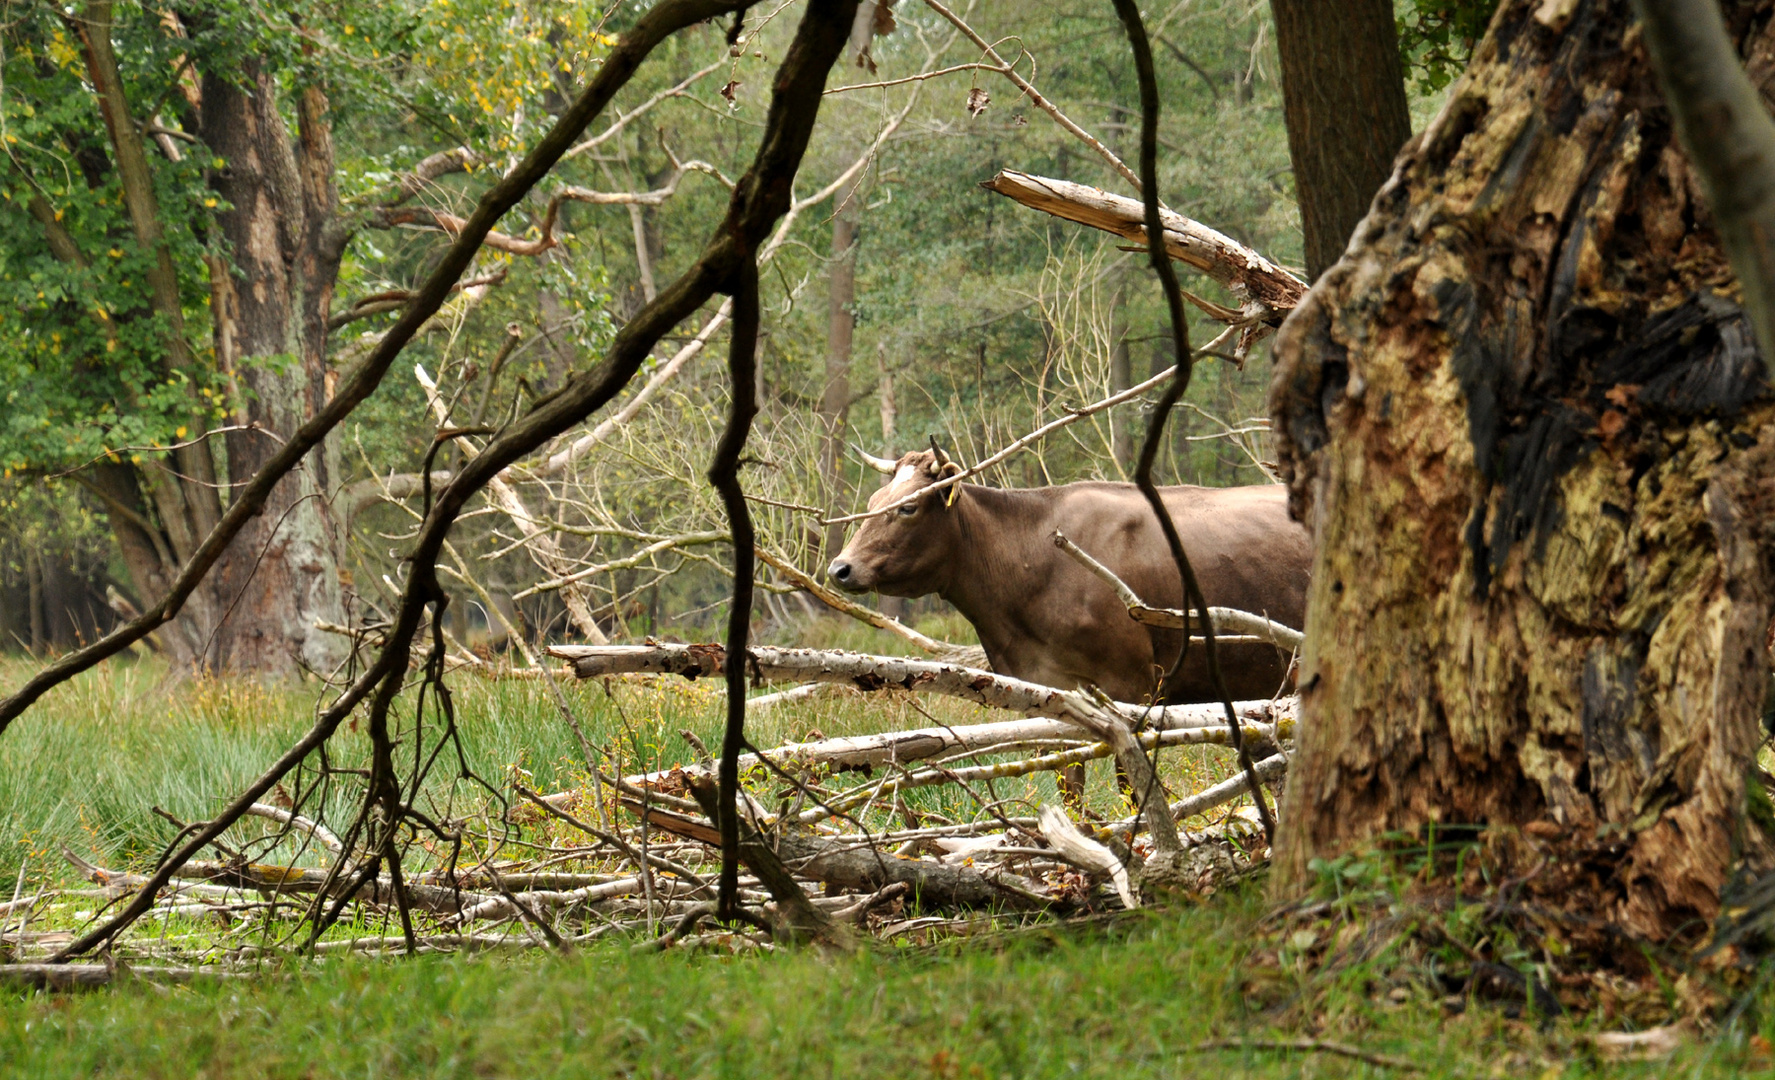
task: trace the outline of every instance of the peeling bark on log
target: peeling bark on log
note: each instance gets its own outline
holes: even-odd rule
[[[181,870],[182,879],[215,883],[277,895],[315,894],[329,879],[327,870],[258,864],[237,864],[193,860]],[[498,896],[441,886],[407,882],[408,903],[435,913],[454,913],[466,906],[502,901]],[[143,887],[151,880],[146,876],[100,868],[68,853],[69,860],[87,879],[108,888],[132,890]],[[385,877],[366,882],[353,898],[369,903],[390,904],[395,902],[391,881]],[[352,885],[352,874],[339,874],[328,888],[328,896],[345,896]]]
[[[1024,892],[1033,891],[1030,883],[1015,879],[1010,890],[995,883],[973,868],[898,857],[866,845],[834,841],[803,834],[789,833],[768,838],[777,856],[797,875],[819,881],[830,887],[872,892],[898,882],[908,885],[917,900],[927,906],[995,907],[1034,907]],[[673,834],[716,846],[720,837],[708,823],[650,807],[645,816],[651,825]],[[640,815],[640,804],[625,799],[623,806]]]
[[[1262,255],[1210,227],[1169,210],[1162,212],[1167,250],[1173,258],[1207,274],[1234,294],[1241,304],[1239,316],[1276,326],[1293,309],[1307,290],[1307,284]],[[1144,207],[1139,200],[1118,196],[1090,186],[1005,169],[981,185],[1031,208],[1118,235],[1145,246]]]
[[[891,688],[945,694],[989,706],[1067,722],[1066,726],[1047,734],[1015,737],[1051,737],[1087,730],[1075,721],[1079,705],[1097,709],[1098,704],[1076,691],[1066,691],[955,664],[837,651],[761,647],[751,649],[748,670],[755,682],[822,682],[846,684],[867,692]],[[627,673],[676,674],[692,680],[719,674],[726,654],[719,644],[657,644],[634,646],[552,646],[547,654],[571,661],[580,679]],[[1219,703],[1150,707],[1116,702],[1114,709],[1128,720],[1161,730],[1224,724],[1224,709]],[[1292,715],[1292,700],[1234,702],[1241,717],[1271,724]],[[917,737],[921,731],[859,739]],[[892,760],[918,760],[903,755]],[[952,745],[932,749],[935,754]],[[885,755],[872,763],[886,763]]]
[[[1343,259],[1321,279],[1280,331],[1270,405],[1295,513],[1317,536],[1303,657],[1300,748],[1289,778],[1274,887],[1300,888],[1309,862],[1427,822],[1547,823],[1604,870],[1585,907],[1630,932],[1662,940],[1710,923],[1736,858],[1753,870],[1775,864],[1769,835],[1743,812],[1769,666],[1763,643],[1775,594],[1775,403],[1723,249],[1660,97],[1626,0],[1572,6],[1508,0],[1441,114],[1404,154]],[[1775,90],[1775,5],[1765,0],[1729,12],[1754,84]],[[1538,887],[1557,888],[1564,870],[1548,869]]]

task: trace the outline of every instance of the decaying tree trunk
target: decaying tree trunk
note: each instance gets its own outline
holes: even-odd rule
[[[1310,862],[1431,821],[1527,825],[1578,855],[1536,868],[1532,884],[1634,933],[1662,940],[1704,928],[1733,869],[1775,865],[1768,827],[1745,816],[1745,782],[1759,739],[1758,717],[1770,670],[1764,643],[1775,595],[1775,401],[1720,240],[1672,128],[1626,0],[1585,4],[1508,0],[1441,114],[1403,154],[1344,258],[1323,276],[1281,330],[1271,403],[1295,512],[1314,527],[1317,544],[1301,673],[1302,714],[1277,855],[1276,888],[1299,889]],[[1775,2],[1732,9],[1753,83],[1775,90]]]

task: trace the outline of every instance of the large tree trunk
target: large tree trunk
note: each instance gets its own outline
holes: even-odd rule
[[[1411,134],[1392,0],[1271,0],[1281,69],[1285,119],[1301,217],[1309,282],[1337,261],[1379,187],[1389,174],[1395,154]]]
[[[279,111],[280,89],[251,58],[240,71],[204,74],[202,136],[208,149],[228,162],[217,178],[218,193],[233,207],[217,219],[232,252],[233,274],[212,282],[218,360],[239,375],[248,419],[264,431],[232,431],[228,437],[229,474],[238,481],[252,475],[325,400],[327,318],[344,241],[333,185],[333,158],[325,97],[313,86],[296,92],[297,139],[293,141]],[[287,674],[305,667],[328,673],[340,657],[339,638],[315,630],[316,621],[343,622],[335,527],[325,496],[333,484],[325,454],[319,450],[269,498],[264,514],[242,531],[219,567],[218,579],[231,607],[217,635],[216,664],[223,669]]]
[[[1764,645],[1775,595],[1775,403],[1722,246],[1670,124],[1625,0],[1571,6],[1508,0],[1441,114],[1402,158],[1347,256],[1323,276],[1281,330],[1271,404],[1296,513],[1313,526],[1317,544],[1301,676],[1300,750],[1290,772],[1274,882],[1284,892],[1303,885],[1310,862],[1431,821],[1530,825],[1583,858],[1543,864],[1528,887],[1551,893],[1585,879],[1587,890],[1558,897],[1631,932],[1659,939],[1706,927],[1734,866],[1770,867],[1771,837],[1743,812],[1770,664]],[[1772,1],[1734,9],[1753,81],[1767,92],[1775,65]]]

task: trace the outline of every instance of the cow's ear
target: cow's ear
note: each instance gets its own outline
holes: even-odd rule
[[[929,470],[938,481],[958,474],[964,471],[960,465],[952,461],[948,461],[938,466],[933,462],[933,467]]]

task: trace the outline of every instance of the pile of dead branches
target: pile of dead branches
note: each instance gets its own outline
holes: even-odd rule
[[[1015,713],[1015,718],[792,743],[747,753],[734,762],[742,779],[740,897],[753,928],[696,930],[713,909],[721,837],[713,824],[718,761],[687,731],[685,764],[666,771],[593,777],[580,789],[542,795],[515,781],[497,808],[439,824],[464,842],[406,880],[362,871],[374,861],[319,821],[277,806],[256,803],[247,818],[271,824],[275,840],[296,839],[299,865],[255,861],[251,841],[217,839],[214,859],[191,860],[157,892],[144,918],[114,941],[105,970],[42,963],[73,936],[63,930],[29,930],[33,922],[66,924],[66,909],[90,919],[153,883],[140,875],[65,856],[91,887],[44,890],[0,905],[0,944],[9,954],[8,979],[71,985],[110,978],[118,961],[160,979],[232,971],[283,955],[400,952],[414,945],[420,951],[573,946],[615,935],[649,948],[689,944],[769,948],[786,935],[846,944],[865,931],[887,939],[1136,906],[1156,888],[1206,889],[1263,856],[1264,840],[1252,812],[1225,809],[1250,791],[1244,773],[1169,800],[1153,769],[1162,747],[1228,745],[1223,705],[1137,706],[1037,685],[953,663],[820,650],[755,648],[747,661],[755,683],[792,682],[881,695],[940,694]],[[1085,819],[994,790],[995,782],[1062,770],[1104,757],[1117,759],[1135,813],[1121,820]],[[549,650],[581,678],[715,676],[726,662],[721,645],[563,646]],[[1256,765],[1262,782],[1279,779],[1293,732],[1295,700],[1237,703],[1245,739],[1271,752]],[[960,820],[909,804],[909,793],[938,785],[961,791],[976,812]],[[318,911],[333,908],[332,932],[311,935]]]

